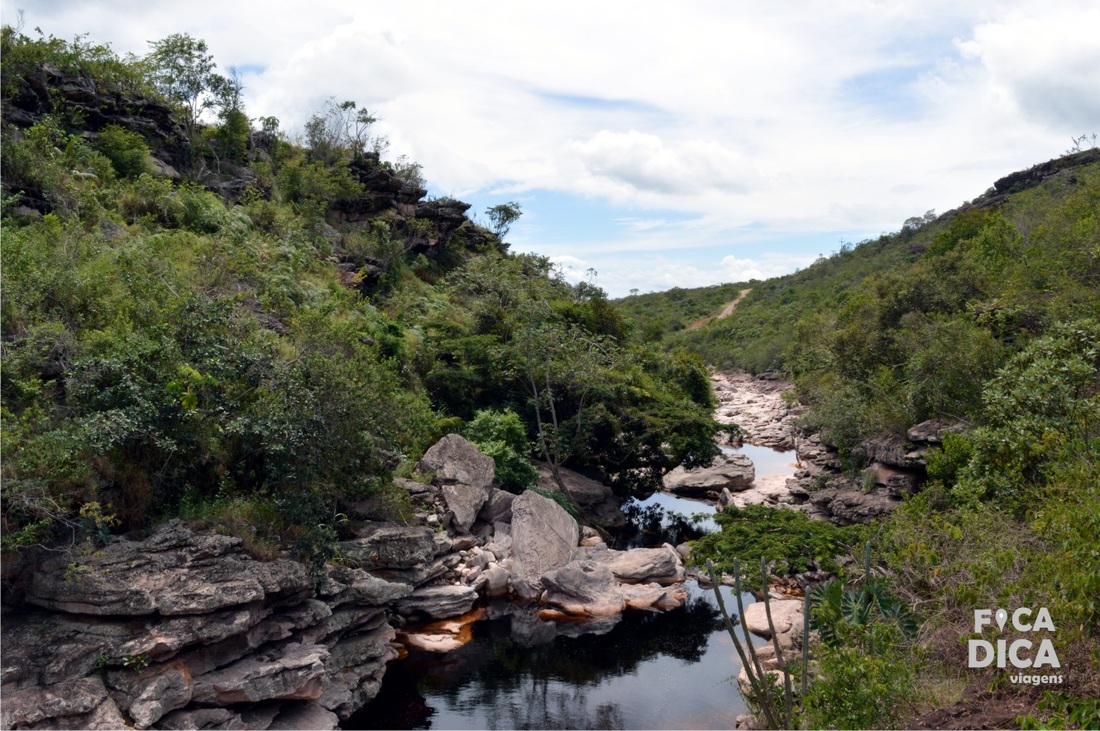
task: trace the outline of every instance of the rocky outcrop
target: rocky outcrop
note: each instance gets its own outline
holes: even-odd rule
[[[663,612],[684,604],[682,557],[670,546],[612,552],[589,527],[587,549],[579,547],[581,532],[576,520],[556,502],[532,491],[516,496],[490,488],[492,463],[458,437],[445,439],[420,463],[434,474],[435,487],[407,480],[401,483],[420,508],[410,525],[366,521],[358,523],[353,537],[339,543],[340,560],[315,570],[287,558],[259,562],[246,554],[239,538],[191,529],[179,521],[168,521],[143,538],[118,538],[102,549],[45,560],[32,574],[22,595],[25,606],[5,614],[3,629],[3,726],[13,728],[333,728],[377,695],[387,663],[398,656],[399,645],[436,652],[454,651],[473,636],[468,626],[487,611],[475,605],[480,595],[528,600],[513,618],[521,636],[527,621],[533,637],[607,632],[625,609]],[[588,507],[605,502],[610,492],[602,484],[577,480],[573,494]],[[458,519],[457,505],[445,493],[452,487],[474,490],[488,498]]]
[[[4,660],[2,678],[4,727],[95,728],[195,728],[204,727],[295,728],[306,722],[330,728],[375,696],[387,661],[397,656],[385,607],[408,596],[414,587],[384,580],[360,568],[330,566],[321,576],[311,576],[303,565],[287,559],[259,562],[244,554],[239,538],[194,531],[172,520],[143,540],[118,540],[96,552],[45,561],[31,579],[24,599],[31,608],[6,614],[3,629]],[[381,526],[365,540],[431,547],[426,557],[434,556],[435,542]],[[405,565],[409,559],[391,554],[389,562]]]
[[[305,566],[293,561],[257,562],[240,552],[241,539],[211,534],[195,535],[178,520],[164,525],[149,539],[141,542],[121,540],[75,563],[68,556],[47,560],[34,575],[27,590],[26,601],[38,606],[72,614],[137,616],[158,614],[164,616],[203,614],[266,599],[301,599],[311,592],[311,582]]]
[[[477,598],[477,592],[470,587],[458,585],[439,585],[420,588],[407,597],[396,602],[395,607],[396,611],[407,618],[434,620],[457,616],[469,612]]]
[[[752,486],[755,476],[754,466],[750,458],[742,454],[723,454],[717,458],[712,466],[687,470],[681,467],[677,467],[667,474],[664,479],[665,489],[678,494],[692,496],[718,493],[725,489],[736,491],[744,490]]]

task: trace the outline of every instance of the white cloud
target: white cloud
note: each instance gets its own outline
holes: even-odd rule
[[[646,191],[674,196],[691,196],[708,188],[737,193],[747,191],[747,163],[743,158],[713,140],[691,140],[678,145],[666,145],[660,137],[631,130],[625,133],[602,130],[586,141],[570,144],[588,174],[615,184],[623,184],[636,191]]]
[[[861,0],[676,4],[654,0],[587,2],[568,0],[549,6],[476,0],[460,3],[316,0],[309,7],[283,2],[57,0],[28,6],[26,24],[66,38],[85,31],[123,51],[145,52],[147,41],[180,31],[206,38],[221,68],[247,65],[263,68],[245,79],[249,114],[278,116],[286,129],[300,126],[329,96],[359,101],[383,118],[376,131],[391,137],[391,155],[409,154],[439,190],[462,197],[494,191],[510,198],[551,190],[606,201],[609,218],[674,221],[598,240],[578,230],[573,253],[664,251],[671,262],[686,245],[715,248],[737,243],[739,260],[762,265],[772,237],[746,237],[744,231],[806,232],[896,229],[908,216],[955,207],[1005,174],[1056,155],[1069,146],[1069,135],[1100,131],[1100,46],[1094,38],[1100,11],[1094,0]],[[696,272],[669,267],[661,276],[696,281]],[[20,0],[0,0],[5,21],[13,20]],[[529,247],[563,247],[561,240],[539,240],[534,226]],[[723,271],[716,258],[708,271],[713,278]]]

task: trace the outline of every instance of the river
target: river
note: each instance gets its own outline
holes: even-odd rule
[[[487,618],[473,623],[471,642],[445,655],[414,651],[389,665],[378,697],[342,725],[346,729],[649,728],[717,729],[734,727],[737,716],[748,711],[734,680],[741,664],[722,622],[713,592],[690,579],[685,584],[689,599],[682,608],[665,613],[626,612],[618,618],[591,620],[585,624],[557,624],[540,620],[533,611],[505,602],[486,604]],[[716,529],[711,505],[659,492],[645,500],[623,506],[634,527],[623,532],[616,548],[677,542]],[[793,473],[790,455],[766,448],[748,446],[724,451],[743,451],[755,461],[758,477]],[[719,587],[730,613],[736,614],[736,601],[731,587]],[[742,596],[746,605],[755,599],[747,593]],[[692,514],[704,514],[702,520],[691,521]]]

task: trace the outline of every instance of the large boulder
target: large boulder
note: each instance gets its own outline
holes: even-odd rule
[[[803,600],[797,599],[778,600],[770,599],[768,603],[771,609],[772,622],[776,634],[781,636],[788,635],[802,625],[804,604]],[[764,602],[760,601],[747,606],[742,619],[745,629],[750,632],[766,639],[772,639],[771,627],[767,620],[767,607]]]
[[[612,572],[607,566],[588,560],[579,560],[545,573],[541,578],[546,591],[543,597],[544,602],[558,607],[568,614],[594,616],[612,616],[621,613],[625,606],[623,594]]]
[[[463,533],[469,530],[489,496],[494,474],[494,460],[478,451],[474,445],[459,435],[449,433],[427,451],[418,464],[418,471],[434,473],[434,483],[441,488],[445,502],[454,516],[453,521],[456,528]]]
[[[92,554],[74,557],[60,556],[46,561],[34,575],[27,590],[26,601],[38,606],[74,614],[130,616],[202,614],[233,606],[275,598],[283,600],[306,598],[312,591],[312,582],[305,566],[290,560],[254,561],[241,550],[241,539],[212,533],[194,533],[177,519],[159,527],[148,539],[141,541],[120,540]]]
[[[580,534],[580,529],[575,519],[556,502],[531,491],[527,491],[515,498],[512,504],[512,560],[513,586],[521,595],[530,596],[536,590],[543,575],[572,561],[576,553]]]
[[[638,548],[625,551],[612,550],[603,545],[584,549],[585,557],[608,566],[618,581],[630,584],[655,583],[666,585],[682,581],[685,576],[682,557],[669,543],[657,548]]]
[[[688,495],[711,492],[720,492],[724,487],[734,491],[747,489],[752,485],[755,478],[755,470],[750,458],[742,454],[725,454],[717,458],[715,464],[709,467],[686,470],[679,466],[665,476],[664,483],[666,489],[675,493]]]

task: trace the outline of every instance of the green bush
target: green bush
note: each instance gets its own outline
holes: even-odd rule
[[[464,431],[468,439],[483,452],[495,459],[495,478],[503,488],[517,494],[534,485],[538,478],[538,472],[530,462],[526,455],[530,452],[531,446],[527,438],[525,427],[519,416],[512,411],[479,410]]]
[[[109,125],[99,133],[95,145],[96,149],[110,160],[117,174],[123,178],[136,178],[149,171],[148,160],[150,150],[144,139],[139,135],[116,125]]]
[[[710,559],[718,570],[732,572],[734,558],[746,565],[756,565],[761,557],[774,565],[773,574],[793,574],[818,568],[834,573],[841,571],[835,557],[849,552],[850,548],[860,542],[863,534],[862,526],[841,527],[825,521],[814,521],[801,512],[758,506],[735,507],[730,506],[715,517],[722,530],[704,536],[693,543],[692,560],[701,566]]]

